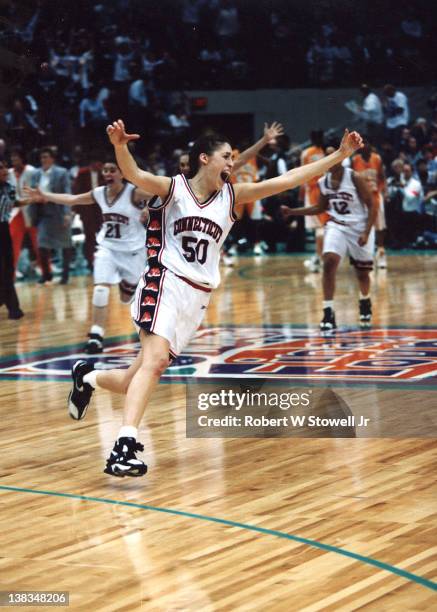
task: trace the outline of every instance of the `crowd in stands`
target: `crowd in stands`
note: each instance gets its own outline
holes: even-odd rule
[[[148,146],[133,151],[140,166],[158,174],[172,175],[177,171],[180,156],[194,136],[187,89],[328,86],[349,85],[369,79],[374,86],[383,84],[388,74],[397,82],[423,85],[431,72],[432,59],[426,47],[432,25],[420,3],[402,5],[402,10],[390,12],[372,5],[357,7],[346,1],[327,11],[324,4],[279,1],[252,3],[235,0],[111,0],[50,3],[41,1],[28,5],[8,4],[9,13],[0,34],[1,44],[8,47],[14,62],[5,86],[13,95],[5,99],[0,121],[0,159],[10,164],[9,180],[20,191],[20,182],[33,182],[53,165],[65,191],[75,190],[87,171],[96,178],[103,160],[104,128],[110,117],[125,116],[131,132],[140,132]],[[384,162],[387,179],[385,193],[388,228],[387,245],[393,247],[437,245],[437,97],[429,97],[430,117],[410,118],[407,98],[400,88],[386,85],[381,98],[367,86],[362,86],[363,102],[352,110],[363,121],[363,128]],[[296,220],[291,227],[284,226],[275,201],[262,202],[256,215],[245,214],[235,229],[233,251],[276,252],[278,243],[285,243],[287,251],[305,249],[305,233],[302,220]],[[50,257],[54,248],[59,250],[61,281],[67,283],[72,255],[73,216],[55,205],[56,214],[65,214],[66,235],[61,243],[37,244],[42,220],[15,210],[11,223],[15,266],[19,263],[21,244],[27,246],[43,280],[51,277]],[[257,178],[268,178],[300,164],[300,149],[283,136],[274,147],[269,147],[257,158]],[[293,192],[284,197],[289,205],[298,205],[299,193]],[[92,267],[92,252],[88,243],[85,261]],[[28,273],[32,268],[22,263],[21,272]],[[338,24],[348,22],[347,33]]]
[[[376,87],[389,79],[404,86],[429,83],[434,75],[433,56],[428,51],[434,27],[425,2],[366,3],[272,0],[257,2],[233,0],[102,0],[94,3],[87,0],[48,2],[39,0],[28,3],[7,3],[0,33],[0,46],[8,50],[2,84],[14,94],[4,100],[5,110],[0,122],[0,129],[6,133],[10,142],[20,142],[27,150],[52,142],[62,132],[62,149],[69,154],[79,138],[82,144],[93,139],[110,117],[129,115],[135,128],[141,116],[141,133],[160,141],[184,135],[189,126],[188,101],[181,92],[185,90],[348,86],[371,80]]]
[[[387,223],[387,246],[394,248],[437,246],[437,124],[433,118],[421,117],[410,119],[408,98],[390,84],[384,88],[385,95],[382,100],[364,84],[361,89],[363,96],[362,105],[354,108],[354,112],[364,121],[363,132],[367,132],[374,150],[379,153],[383,162],[387,179],[383,190]],[[29,161],[24,148],[2,139],[0,146],[3,150],[2,157],[10,166],[9,181],[16,189],[19,198],[23,184],[36,185],[43,180],[50,180],[50,191],[79,193],[101,183],[101,168],[106,154],[101,150],[91,150],[81,145],[76,145],[69,160],[56,159],[58,152],[56,145],[42,147]],[[50,226],[53,214],[44,216],[41,204],[31,214],[27,209],[15,210],[10,224],[14,254],[14,265],[19,265],[21,246],[27,246],[44,282],[52,279],[50,255],[58,251],[61,282],[67,283],[72,255],[73,217],[69,210],[53,205],[51,213],[58,215],[65,224],[65,235],[50,236]],[[281,197],[281,203],[274,198],[258,203],[255,210],[246,211],[236,225],[229,248],[234,252],[275,253],[281,243],[287,251],[304,251],[306,235],[303,222],[300,218],[288,226],[281,219],[278,203],[299,206],[300,192],[296,190]],[[301,149],[285,135],[279,137],[276,143],[263,149],[249,171],[254,173],[251,181],[276,176],[301,163]],[[174,136],[183,146],[174,148],[169,154],[157,143],[144,159],[138,154],[136,159],[143,168],[156,174],[173,175],[180,170],[180,159],[189,145],[179,130],[188,128],[177,123],[178,115],[176,111],[173,127]],[[88,234],[84,248],[86,263],[91,270],[95,243],[93,237],[98,227],[97,210],[85,206],[87,215],[95,215],[95,219],[83,219]],[[23,257],[18,272],[31,273],[29,258]],[[249,170],[243,166],[235,180],[246,180],[240,176]],[[392,122],[393,116],[403,118],[395,127]],[[332,145],[334,140],[325,137],[324,146]],[[380,106],[381,114],[375,113],[374,108]],[[369,96],[373,104],[373,110],[369,105]],[[320,141],[324,135],[317,132]]]

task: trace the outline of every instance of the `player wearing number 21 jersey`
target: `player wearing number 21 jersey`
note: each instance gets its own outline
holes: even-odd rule
[[[110,160],[103,165],[102,173],[105,184],[88,192],[76,195],[47,193],[40,190],[29,190],[29,196],[36,201],[49,200],[56,203],[72,206],[98,204],[102,211],[103,223],[97,237],[97,250],[95,254],[93,271],[94,283],[92,302],[93,306],[92,325],[88,334],[89,338],[84,351],[91,354],[102,352],[106,318],[109,299],[110,285],[119,284],[120,299],[124,303],[131,303],[137,284],[146,264],[146,232],[144,224],[147,218],[147,203],[151,196],[140,190],[130,183],[125,182],[118,166]]]
[[[144,224],[143,211],[146,205],[143,199],[136,201],[135,196],[135,186],[129,183],[124,183],[121,191],[111,199],[107,186],[101,186],[92,190],[92,196],[102,211],[103,223],[96,240],[98,245],[107,248],[120,252],[136,251],[144,247],[146,233]]]

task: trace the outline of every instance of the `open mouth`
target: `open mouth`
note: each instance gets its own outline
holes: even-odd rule
[[[223,181],[224,182],[228,182],[230,178],[230,173],[225,171],[223,171],[220,176]]]

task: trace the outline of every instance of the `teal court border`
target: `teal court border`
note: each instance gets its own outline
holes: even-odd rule
[[[264,535],[273,536],[309,546],[328,552],[332,552],[388,572],[437,592],[437,583],[426,578],[370,557],[358,554],[351,551],[314,540],[290,534],[283,532],[225,519],[199,514],[168,508],[158,507],[132,502],[116,500],[105,498],[93,497],[69,493],[31,489],[10,486],[0,485],[0,490],[14,492],[60,497],[85,501],[131,507],[180,517],[189,518],[255,532]]]

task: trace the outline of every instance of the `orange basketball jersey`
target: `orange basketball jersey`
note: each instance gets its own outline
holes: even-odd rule
[[[258,168],[255,157],[249,160],[234,172],[231,177],[231,183],[243,183],[256,182],[258,179]],[[254,202],[243,203],[250,217],[252,215],[255,204]],[[234,161],[238,158],[240,151],[237,149],[233,149],[233,157]],[[243,208],[239,207],[237,214],[238,219],[242,217],[244,212]]]
[[[373,193],[377,192],[381,193],[384,188],[384,183],[380,178],[383,173],[383,165],[381,157],[376,152],[372,152],[368,161],[364,160],[360,154],[355,155],[352,159],[352,168],[359,174],[365,178],[368,183],[370,188]]]
[[[246,163],[233,173],[231,180],[232,183],[241,183],[256,182],[258,178],[258,169],[256,161],[256,158],[252,158],[246,162]],[[234,161],[238,159],[239,153],[238,149],[233,149],[233,157]]]
[[[304,196],[305,206],[312,206],[317,205],[320,195],[320,189],[318,183],[320,176],[316,176],[302,186]],[[313,145],[304,150],[301,155],[301,165],[305,165],[317,161],[325,156],[324,150],[320,147]],[[325,225],[330,216],[326,213],[323,213],[317,216],[322,226]]]
[[[301,155],[301,165],[305,165],[313,162],[323,158],[325,154],[323,149],[319,147],[312,145],[303,151]],[[320,176],[311,178],[305,185],[306,191],[311,191],[316,190],[317,196],[319,192],[318,183]]]

